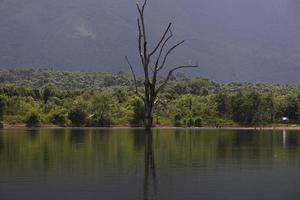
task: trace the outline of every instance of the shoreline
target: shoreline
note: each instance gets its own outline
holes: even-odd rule
[[[275,125],[251,127],[239,126],[220,126],[216,127],[214,126],[192,127],[185,127],[163,126],[157,126],[153,127],[154,131],[156,129],[180,129],[201,130],[300,130],[300,125],[290,124],[292,125],[284,125],[280,124],[282,125]],[[0,128],[0,130],[21,129],[29,129],[27,130],[34,129],[143,129],[143,127],[135,127],[127,125],[118,125],[107,127],[77,127],[61,126],[50,124],[45,124],[38,127],[27,127],[26,124],[4,124],[4,128]]]

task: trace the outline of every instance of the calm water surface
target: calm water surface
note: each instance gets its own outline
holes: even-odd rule
[[[141,130],[110,130],[100,129],[72,130],[68,129],[52,130],[4,130],[0,131],[0,200],[69,200],[111,200],[115,199],[130,200],[140,199],[185,200],[295,200],[300,200],[300,131],[199,130],[155,130],[150,134],[146,134]]]

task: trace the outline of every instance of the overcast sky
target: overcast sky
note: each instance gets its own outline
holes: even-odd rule
[[[183,39],[187,41],[170,60],[169,64],[182,64],[197,63],[201,66],[194,74],[220,81],[259,81],[300,83],[298,75],[300,71],[300,0],[149,0],[149,8],[147,12],[148,29],[151,33],[151,38],[154,42],[161,33],[164,25],[170,21],[174,22],[173,31],[176,37],[174,42]],[[124,60],[124,55],[128,55],[138,67],[136,51],[136,13],[134,0],[0,0],[0,67],[51,67],[60,69],[77,70],[109,71],[113,72],[127,71]],[[192,74],[191,70],[186,72]]]

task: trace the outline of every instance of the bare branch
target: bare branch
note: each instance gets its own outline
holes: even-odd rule
[[[174,36],[173,35],[170,29],[169,30],[170,34],[166,39],[161,47],[159,54],[157,58],[157,60],[155,66],[156,70],[158,70],[158,68],[159,62],[163,52],[163,50],[165,46],[169,40],[170,39]]]
[[[137,8],[140,16],[141,14],[142,16],[142,11],[140,7],[139,3],[136,3]]]
[[[172,52],[173,51],[179,46],[185,42],[184,40],[176,44],[168,50],[168,51],[164,57],[162,64],[161,64],[159,68],[158,66],[158,70],[160,70],[165,66],[166,62],[166,61],[168,57]]]
[[[160,51],[155,64],[155,68],[154,70],[152,82],[155,88],[155,85],[156,87],[157,76],[159,69],[158,71],[159,63],[160,59],[164,48],[167,43],[169,40],[170,39],[173,37],[172,31],[169,28],[169,31],[170,35],[166,38],[162,45],[160,49]],[[154,91],[155,89],[154,87]]]
[[[141,30],[141,26],[140,21],[141,20],[137,19],[138,30],[139,34],[138,39],[138,43],[139,55],[141,59],[142,63],[143,64],[144,64],[144,60],[142,50],[142,40],[143,34]]]
[[[142,7],[142,11],[143,13],[148,0],[144,0],[144,2]]]
[[[184,68],[196,68],[199,66],[191,66],[188,65],[184,66],[180,66],[176,67],[169,71],[167,76],[164,80],[163,82],[158,88],[155,93],[157,95],[160,91],[168,82],[172,74],[177,70]]]
[[[148,76],[148,68],[149,60],[147,54],[147,49],[148,51],[147,45],[146,32],[145,28],[144,15],[144,9],[146,5],[147,1],[148,0],[145,0],[142,6],[142,9],[139,4],[140,3],[136,3],[137,8],[139,13],[139,24],[140,40],[139,40],[141,47],[141,51],[143,54],[141,55],[144,69],[145,75],[147,78]]]
[[[163,42],[165,38],[171,27],[172,23],[169,23],[163,35],[157,45],[154,49],[149,55],[150,58],[153,54],[155,54],[155,53]]]
[[[146,42],[146,35],[145,30],[144,15],[144,9],[146,5],[147,1],[148,0],[145,0],[143,5],[142,8],[140,7],[138,3],[136,3],[137,8],[138,10],[141,23],[142,34],[145,42]]]
[[[141,12],[142,14],[144,11],[148,0],[144,0],[142,7],[141,8],[138,0],[136,3],[136,4]]]
[[[125,56],[126,61],[130,68],[134,81],[134,83],[136,91],[135,91],[138,96],[143,99],[145,98],[138,92],[138,87],[135,73],[134,72],[133,68],[127,56]]]
[[[140,55],[142,60],[144,75],[145,80],[144,81],[145,92],[144,99],[143,97],[144,102],[150,102],[151,97],[150,92],[150,88],[152,88],[152,85],[149,79],[149,63],[150,61],[148,55],[148,44],[146,36],[145,24],[144,19],[144,10],[146,6],[147,2],[147,0],[144,0],[142,7],[141,7],[138,2],[136,5],[139,13],[139,18],[138,22],[139,28],[139,39]]]
[[[138,3],[136,4],[139,14],[139,22],[140,20],[139,25],[139,32],[140,32],[143,39],[144,39],[144,43],[146,42],[146,38],[145,27],[144,18],[144,14],[140,7]]]

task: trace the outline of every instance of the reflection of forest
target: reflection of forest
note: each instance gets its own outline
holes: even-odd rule
[[[251,164],[258,165],[263,162],[296,165],[300,164],[300,131],[287,131],[283,133],[278,131],[264,131],[260,132],[250,131],[214,130],[154,130],[151,138],[146,137],[143,130],[91,130],[93,129],[81,130],[60,129],[58,130],[2,130],[0,137],[0,173],[46,170],[55,173],[57,169],[64,171],[70,171],[70,168],[75,169],[97,170],[114,168],[122,171],[136,169],[143,169],[143,165],[150,166],[149,170],[145,169],[146,176],[155,177],[154,163],[160,170],[169,169],[171,164],[170,161],[175,162],[177,166],[192,167],[195,165],[210,169],[220,162],[224,165],[233,163],[241,167]],[[148,149],[149,145],[154,148]],[[155,163],[154,160],[154,151],[155,153]]]

